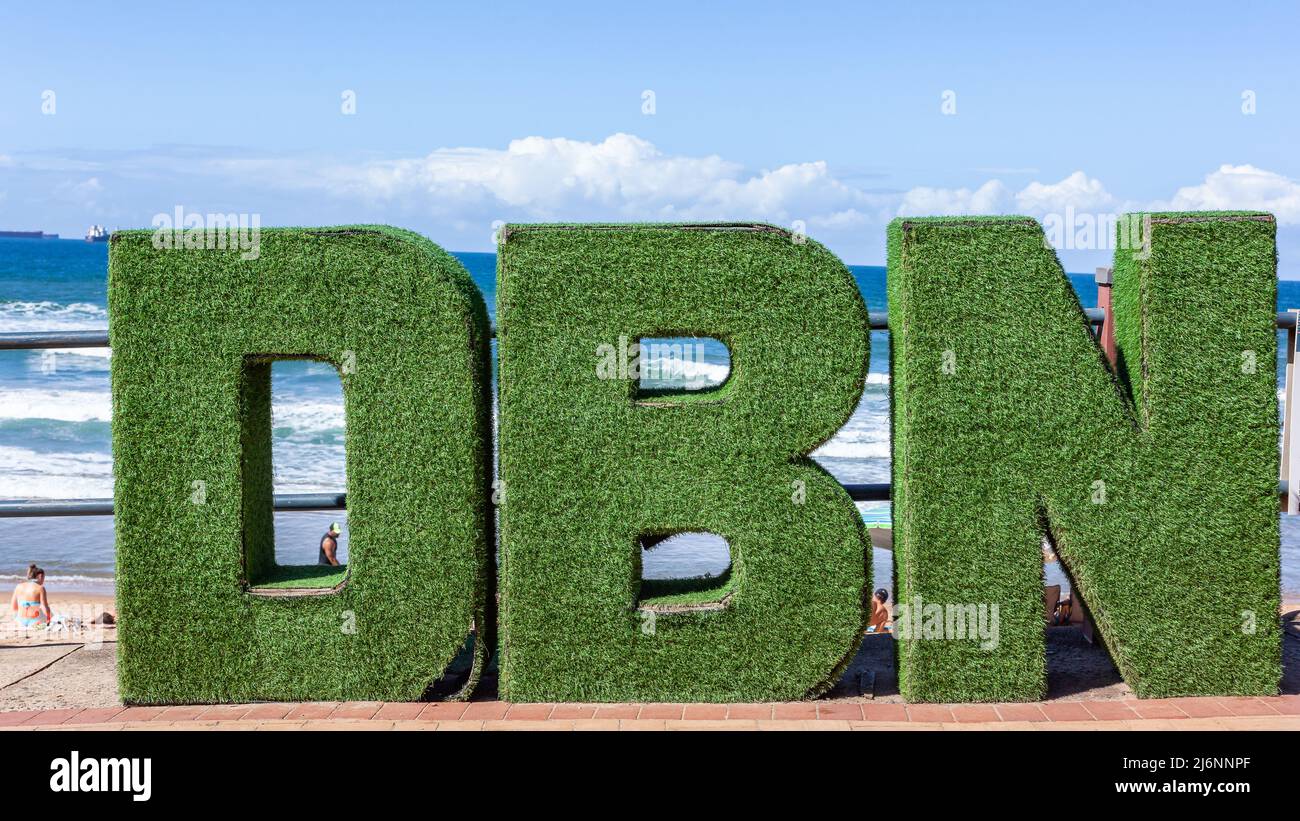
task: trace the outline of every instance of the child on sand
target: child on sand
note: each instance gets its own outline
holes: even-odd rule
[[[887,632],[887,624],[890,618],[890,614],[885,604],[888,599],[888,591],[882,588],[877,590],[871,600],[872,612],[867,633],[882,633]]]

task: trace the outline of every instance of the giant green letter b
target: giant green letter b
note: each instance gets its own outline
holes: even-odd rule
[[[864,526],[845,490],[805,455],[834,434],[854,410],[865,379],[869,335],[866,311],[849,271],[822,246],[768,225],[586,226],[508,226],[499,256],[500,470],[505,492],[502,512],[501,695],[515,701],[558,700],[744,701],[796,699],[829,688],[860,639],[869,579]],[[638,395],[635,368],[601,367],[603,358],[642,338],[715,337],[731,350],[731,375],[717,390],[681,395]],[[675,591],[653,590],[638,577],[641,544],[681,531],[709,531],[729,541],[731,569],[707,594],[687,583]]]

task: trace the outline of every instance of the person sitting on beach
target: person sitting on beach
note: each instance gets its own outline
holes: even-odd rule
[[[888,609],[885,604],[888,600],[888,591],[882,588],[876,591],[871,601],[872,605],[872,612],[867,633],[881,633],[886,632],[890,616]]]
[[[337,538],[341,531],[338,522],[332,522],[329,530],[321,539],[319,547],[318,565],[340,566],[337,556],[338,543]]]
[[[16,586],[11,597],[11,610],[15,611],[15,621],[24,628],[48,625],[53,620],[44,583],[45,572],[34,563],[29,565],[25,581]]]

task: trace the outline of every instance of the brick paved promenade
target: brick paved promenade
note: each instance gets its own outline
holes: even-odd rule
[[[1092,701],[952,705],[865,703],[834,701],[771,704],[513,704],[497,701],[414,703],[347,702],[85,708],[0,712],[0,730],[167,730],[297,730],[612,730],[787,729],[803,730],[941,729],[1098,730],[1107,729],[1300,730],[1300,694],[1261,698],[1184,698],[1153,700]]]

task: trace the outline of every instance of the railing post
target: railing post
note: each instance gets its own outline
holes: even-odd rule
[[[1296,323],[1291,323],[1287,330],[1285,385],[1281,463],[1281,479],[1287,483],[1287,489],[1281,500],[1281,508],[1283,512],[1294,515],[1300,512],[1300,472],[1300,453],[1295,452],[1300,446],[1300,442],[1295,435],[1297,421],[1300,417],[1300,404],[1296,400],[1296,361],[1298,334]],[[1300,322],[1300,310],[1290,308],[1289,312]]]
[[[1115,344],[1111,288],[1113,280],[1113,269],[1109,267],[1096,267],[1095,275],[1098,292],[1097,307],[1104,312],[1104,319],[1099,331],[1099,340],[1104,353],[1113,369],[1117,369],[1117,349]]]

